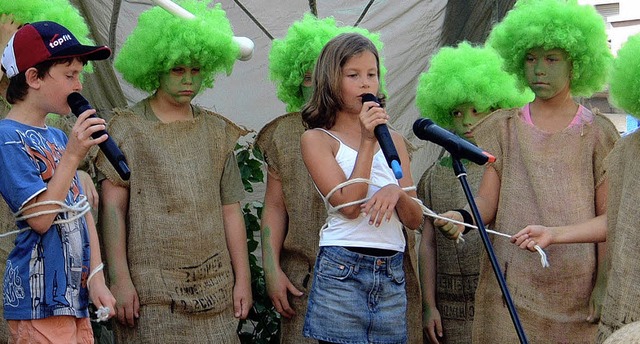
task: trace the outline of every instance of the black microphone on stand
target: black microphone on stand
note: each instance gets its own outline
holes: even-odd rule
[[[122,179],[127,181],[130,177],[130,170],[128,166],[124,155],[113,139],[109,136],[106,141],[99,144],[100,148]],[[73,113],[78,116],[87,110],[92,109],[91,105],[88,102],[80,93],[74,92],[68,96],[67,101]],[[98,138],[107,133],[105,129],[91,134],[94,139]],[[90,117],[97,117],[93,113]]]
[[[374,129],[374,133],[387,162],[389,166],[392,170],[396,179],[402,179],[403,175],[399,157],[388,128],[385,124],[379,124]],[[367,101],[373,101],[379,104],[378,98],[374,95],[369,93],[361,94],[362,101],[363,103]]]
[[[488,162],[495,162],[495,157],[468,141],[434,124],[432,120],[423,118],[415,121],[413,127],[414,134],[419,138],[423,140],[427,140],[439,145],[446,149],[452,156],[462,159],[466,159],[477,164],[482,165]]]

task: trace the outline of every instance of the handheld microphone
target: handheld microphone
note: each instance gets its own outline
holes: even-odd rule
[[[124,155],[116,144],[114,140],[109,136],[106,141],[99,144],[100,148],[122,179],[127,181],[130,177],[130,170],[128,166]],[[91,105],[88,102],[80,93],[74,92],[68,96],[67,101],[73,113],[78,116],[87,110],[92,109]],[[94,139],[98,138],[107,133],[105,129],[91,134]],[[93,113],[90,117],[97,117]]]
[[[422,119],[415,120],[413,127],[413,131],[416,136],[421,139],[430,141],[445,148],[454,158],[466,159],[477,164],[482,165],[488,162],[495,162],[495,157],[468,141],[438,126],[429,119]]]
[[[392,170],[396,179],[400,179],[404,176],[401,168],[400,159],[387,126],[384,124],[379,124],[374,129],[374,133],[387,162],[389,166]],[[363,103],[367,101],[373,101],[379,104],[378,98],[374,95],[369,93],[361,94],[362,101]]]

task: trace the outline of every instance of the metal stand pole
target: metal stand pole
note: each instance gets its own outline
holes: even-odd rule
[[[521,343],[525,344],[528,343],[525,333],[523,329],[505,280],[504,276],[501,271],[491,243],[480,215],[469,185],[466,178],[467,174],[464,166],[461,162],[459,158],[452,156],[454,173],[461,183],[474,218],[483,243],[490,260],[493,269],[499,285],[506,302],[514,326]]]

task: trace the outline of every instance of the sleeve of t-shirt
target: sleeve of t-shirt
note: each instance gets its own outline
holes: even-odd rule
[[[235,155],[232,151],[227,158],[221,180],[220,188],[221,202],[224,205],[232,204],[240,201],[244,199],[244,187]]]
[[[47,185],[42,179],[39,166],[30,156],[27,152],[29,148],[25,147],[25,143],[17,137],[13,138],[5,136],[2,139],[2,145],[0,148],[0,169],[2,173],[0,180],[0,192],[10,208],[12,212],[16,212],[28,202],[46,189]]]

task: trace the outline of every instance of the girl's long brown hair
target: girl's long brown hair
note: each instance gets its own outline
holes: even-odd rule
[[[313,71],[313,93],[310,99],[303,107],[301,112],[304,125],[308,128],[319,128],[330,129],[335,123],[337,113],[343,106],[341,83],[342,77],[342,68],[350,58],[363,52],[368,51],[375,55],[379,81],[380,77],[380,62],[378,50],[369,39],[358,33],[345,33],[335,37],[324,46]],[[378,94],[378,98],[384,98],[383,94]]]

